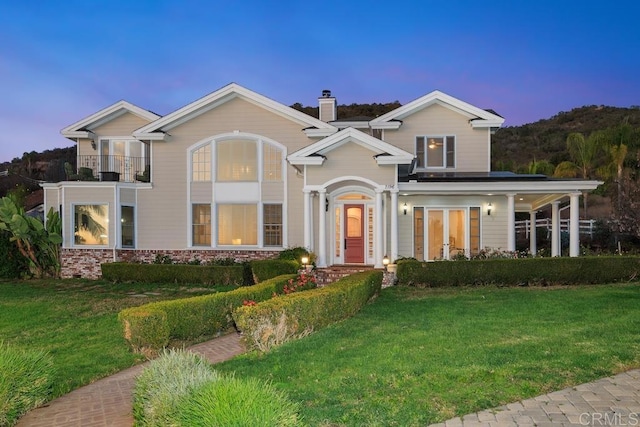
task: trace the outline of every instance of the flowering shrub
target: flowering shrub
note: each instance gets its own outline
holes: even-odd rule
[[[311,274],[302,273],[294,279],[289,279],[288,283],[283,286],[282,294],[287,295],[299,291],[311,289],[316,287],[317,285],[315,276]],[[277,292],[273,292],[273,297],[277,297],[279,295]]]
[[[243,300],[243,306],[253,306],[257,305],[256,301],[252,300]]]

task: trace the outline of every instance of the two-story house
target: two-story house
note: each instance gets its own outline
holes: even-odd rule
[[[383,258],[413,257],[426,260],[448,259],[459,253],[474,255],[484,248],[515,250],[515,212],[527,211],[533,218],[539,209],[551,204],[553,225],[552,255],[560,255],[559,204],[570,200],[570,255],[578,256],[578,200],[581,193],[597,188],[597,181],[551,179],[541,176],[490,172],[491,135],[505,120],[493,111],[481,109],[436,90],[380,117],[344,119],[337,117],[336,99],[326,90],[319,99],[319,120],[235,84],[230,84],[163,117],[122,100],[61,130],[63,135],[77,143],[78,169],[67,181],[44,184],[46,210],[53,206],[63,217],[62,276],[98,277],[101,263],[122,260],[151,260],[159,253],[183,260],[228,257],[251,259],[271,257],[284,248],[303,246],[317,254],[317,265],[361,264],[381,267]],[[536,251],[534,238],[530,250]]]

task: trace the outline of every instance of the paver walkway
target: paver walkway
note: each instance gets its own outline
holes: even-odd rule
[[[433,427],[520,426],[558,427],[563,426],[640,426],[640,368],[590,383],[554,392],[519,402],[449,420],[444,423],[434,424]]]
[[[486,426],[490,427],[527,426],[551,427],[568,426],[640,426],[640,368],[607,378],[500,407],[455,418],[432,426],[437,427],[467,427]],[[145,366],[138,365],[83,387],[52,401],[46,406],[33,410],[21,419],[17,426],[26,427],[108,426],[119,427],[131,427],[133,423],[131,399],[131,393],[136,377]],[[224,361],[245,351],[238,334],[229,334],[189,348],[193,351],[201,354],[213,363]]]
[[[46,406],[33,410],[21,418],[17,426],[30,427],[66,427],[70,426],[87,427],[94,426],[131,427],[133,424],[131,395],[136,376],[140,374],[144,367],[143,363],[73,391],[52,401]],[[215,363],[227,360],[245,351],[238,334],[230,334],[193,346],[188,349],[204,356],[210,362]]]

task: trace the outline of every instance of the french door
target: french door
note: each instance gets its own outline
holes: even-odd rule
[[[119,173],[122,181],[133,181],[136,173],[140,173],[143,162],[143,151],[142,142],[135,140],[123,140],[114,139],[110,140],[101,140],[101,171],[109,171]]]
[[[447,260],[459,254],[466,254],[469,246],[468,231],[468,209],[462,208],[436,209],[417,207],[414,210],[414,257],[420,260],[436,260],[443,259]]]

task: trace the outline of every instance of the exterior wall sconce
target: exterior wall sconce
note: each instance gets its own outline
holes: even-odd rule
[[[326,196],[325,198],[325,212],[328,212],[329,208],[329,200]]]
[[[407,208],[407,203],[404,203],[403,207],[403,211],[404,215],[407,215],[407,211],[408,207]]]
[[[493,204],[489,203],[487,209],[487,215],[490,216],[491,216],[492,209],[492,205]]]
[[[96,150],[97,147],[96,142],[95,140],[91,140],[91,146],[93,150]]]
[[[385,271],[387,270],[388,264],[389,266],[390,261],[387,255],[385,255],[382,261]]]

